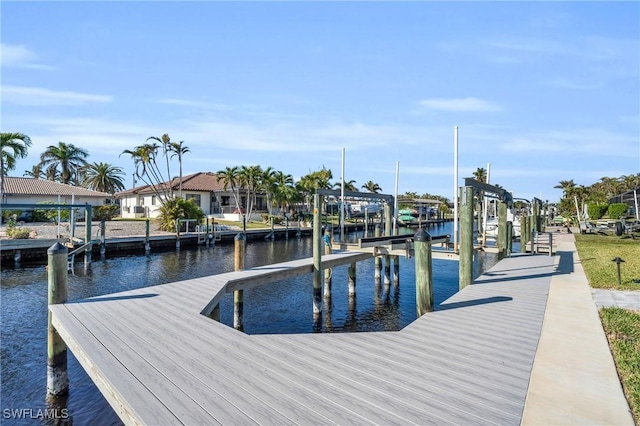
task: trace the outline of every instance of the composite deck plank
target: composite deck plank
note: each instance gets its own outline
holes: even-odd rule
[[[220,371],[230,372],[243,375],[253,382],[252,388],[256,388],[256,381],[262,381],[262,395],[280,394],[280,398],[275,401],[279,409],[288,409],[289,401],[281,397],[288,397],[302,407],[306,406],[314,408],[301,419],[300,424],[315,423],[324,416],[322,423],[348,423],[359,417],[359,423],[367,422],[355,412],[342,408],[334,401],[330,401],[318,392],[314,386],[296,375],[292,375],[286,370],[286,366],[273,370],[273,365],[268,364],[269,357],[265,357],[265,353],[257,353],[253,347],[249,346],[245,348],[238,344],[238,339],[228,341],[221,337],[227,333],[205,336],[203,332],[210,324],[218,331],[228,331],[234,334],[249,337],[200,315],[195,315],[179,311],[174,313],[175,317],[186,330],[193,324],[193,331],[198,334],[197,339],[202,342],[208,342],[207,346],[203,348],[205,354],[215,350],[217,355],[212,361]],[[383,412],[373,413],[373,418],[384,418],[390,415]],[[291,411],[301,412],[300,406]],[[189,362],[183,358],[180,362]],[[204,321],[207,327],[202,327]]]
[[[108,345],[113,356],[127,366],[127,370],[153,394],[159,402],[183,422],[190,424],[222,424],[210,413],[205,410],[183,389],[184,383],[178,384],[168,379],[167,374],[171,375],[178,366],[174,363],[169,363],[158,366],[145,357],[141,357],[131,346],[133,339],[127,334],[123,336],[116,334],[113,330],[118,322],[104,321],[96,318],[93,314],[87,313],[87,308],[93,311],[97,311],[98,301],[91,307],[86,307],[92,303],[83,304],[77,303],[73,312],[82,317],[82,322],[102,344]],[[143,419],[145,424],[157,424],[158,422],[154,412],[151,418]],[[112,376],[117,375],[119,371],[109,371],[105,374]],[[193,385],[192,381],[189,385]]]
[[[468,364],[477,370],[484,369],[491,373],[486,376],[493,380],[488,381],[479,376],[479,371],[475,374],[461,372],[453,366],[443,367],[437,359],[426,360],[426,356],[419,354],[404,357],[395,353],[384,342],[380,342],[379,347],[368,347],[358,352],[352,347],[340,343],[340,352],[345,353],[338,359],[325,362],[335,368],[337,364],[352,370],[352,375],[356,376],[362,374],[380,374],[380,380],[394,381],[394,377],[399,383],[413,383],[413,386],[429,391],[430,387],[446,389],[456,389],[453,393],[478,401],[478,407],[490,403],[500,406],[509,406],[512,399],[523,395],[520,388],[528,379],[515,380],[509,377],[505,378],[492,370],[493,364]],[[307,350],[320,359],[331,360],[332,347],[339,342],[329,340],[326,346],[308,344]],[[512,412],[511,409],[500,408],[500,411]],[[456,400],[457,396],[452,396],[452,400]],[[468,404],[473,406],[475,401]]]
[[[520,420],[517,415],[512,414],[514,410],[506,410],[500,406],[505,404],[506,400],[488,403],[484,397],[477,398],[473,393],[484,391],[468,383],[447,380],[445,376],[437,377],[428,366],[414,365],[403,371],[398,369],[398,363],[387,360],[373,362],[364,354],[350,352],[337,358],[332,358],[335,354],[336,350],[309,350],[303,351],[301,347],[295,354],[283,352],[281,356],[291,364],[306,362],[317,374],[326,376],[344,388],[349,388],[354,395],[402,410],[405,415],[412,415],[411,420],[417,422],[429,416],[433,421],[445,421],[457,424],[492,420],[498,423],[513,422]],[[305,358],[294,359],[301,356]]]
[[[248,336],[199,314],[208,304],[221,299],[230,288],[229,282],[274,282],[309,269],[313,259],[302,259],[278,265],[269,265],[93,298],[52,308],[54,319],[84,358],[83,366],[93,378],[92,361],[109,366],[107,380],[116,380],[121,372],[139,387],[124,390],[120,399],[107,399],[134,413],[147,401],[140,419],[157,420],[158,412],[148,407],[162,406],[170,420],[191,423],[209,419],[208,423],[263,424],[410,424],[519,424],[530,373],[544,314],[549,281],[554,272],[551,257],[513,257],[499,263],[469,287],[399,332],[388,332],[322,335]],[[335,267],[358,257],[340,253],[322,259]],[[162,394],[135,395],[146,390]],[[92,343],[75,343],[83,338]]]
[[[190,334],[161,322],[162,318],[150,311],[137,315],[137,324],[144,327],[131,328],[126,318],[116,315],[110,309],[102,307],[98,304],[87,313],[108,324],[110,329],[117,334],[131,333],[127,341],[133,350],[152,364],[160,366],[174,365],[174,368],[162,370],[167,378],[182,388],[189,390],[189,394],[221,424],[263,424],[270,422],[281,424],[293,424],[292,419],[287,419],[263,401],[255,399],[241,388],[220,377],[216,372],[215,358],[203,357],[202,345],[193,344]],[[241,417],[239,413],[246,415],[246,419]],[[184,379],[190,377],[189,381]]]
[[[67,307],[66,305],[54,305],[50,307],[54,325],[80,363],[117,414],[125,423],[130,424],[142,425],[147,423],[145,419],[154,419],[158,422],[166,425],[175,424],[181,424],[180,420],[141,382],[137,378],[121,360],[114,356],[109,347],[105,347]]]

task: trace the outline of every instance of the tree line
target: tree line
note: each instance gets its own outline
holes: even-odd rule
[[[608,204],[609,199],[626,192],[634,190],[640,187],[640,173],[635,174],[625,175],[615,178],[603,177],[598,181],[588,186],[576,184],[573,179],[569,180],[561,180],[554,188],[563,190],[563,196],[558,206],[558,213],[564,216],[572,216],[575,212],[575,201],[577,200],[579,207],[584,204],[591,205],[604,205]]]

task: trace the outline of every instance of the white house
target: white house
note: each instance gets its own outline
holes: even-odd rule
[[[202,209],[205,215],[222,219],[241,220],[241,212],[237,211],[235,200],[230,189],[225,190],[223,182],[218,180],[218,175],[210,172],[199,172],[182,177],[182,194],[185,199],[193,198],[198,206]],[[143,185],[116,194],[121,206],[121,214],[122,218],[146,217],[154,218],[159,216],[160,203],[150,185]],[[267,209],[263,195],[258,195],[257,200],[251,220],[260,220],[259,214]],[[175,178],[171,183],[172,190],[177,194],[179,187],[179,179]],[[242,194],[241,201],[241,207],[246,205],[246,197]],[[162,186],[169,187],[169,183],[165,182]]]
[[[46,202],[68,204],[89,204],[93,206],[98,206],[110,203],[113,199],[113,195],[103,192],[95,191],[80,187],[60,183],[48,180],[42,179],[23,177],[4,177],[4,190],[1,201],[3,209],[11,209],[11,204],[36,204]]]

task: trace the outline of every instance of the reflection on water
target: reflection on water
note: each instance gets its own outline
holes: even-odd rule
[[[244,329],[249,334],[374,331],[402,329],[416,318],[413,259],[400,258],[400,286],[375,283],[373,259],[357,263],[356,273],[356,298],[348,298],[347,265],[334,268],[332,276],[332,299],[326,302],[320,330],[314,330],[312,314],[312,275],[294,278],[275,284],[244,290]],[[46,393],[47,275],[43,265],[3,271],[0,292],[2,321],[0,350],[2,359],[1,410],[43,410],[47,407],[44,397]],[[83,264],[76,264],[76,276],[69,276],[69,301],[78,299],[216,274],[233,270],[233,246],[221,246],[112,258],[97,260],[85,271]],[[67,408],[71,422],[78,424],[121,424],[119,420],[74,357],[69,355],[70,396],[59,405],[50,407]],[[247,243],[245,268],[312,256],[311,238],[304,238],[299,240],[256,242]],[[458,263],[434,259],[433,266],[435,304],[439,304],[458,290]],[[231,327],[233,321],[233,295],[228,295],[221,301],[221,321]],[[474,266],[476,276],[496,262],[493,256],[479,255]],[[48,422],[37,419],[12,420],[3,415],[3,424],[37,424]],[[428,231],[435,235],[451,233],[451,223]]]

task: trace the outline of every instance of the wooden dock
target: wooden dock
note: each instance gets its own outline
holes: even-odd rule
[[[551,277],[554,273],[554,257],[516,255],[501,262],[469,286],[399,332],[249,336],[202,315],[227,291],[250,285],[271,283],[280,271],[291,276],[311,270],[311,258],[113,294],[50,307],[56,329],[125,424],[263,424],[267,425],[372,424],[394,425],[421,424],[485,424],[520,425],[533,361],[542,325]],[[370,254],[339,253],[322,257],[325,266],[350,263]]]

